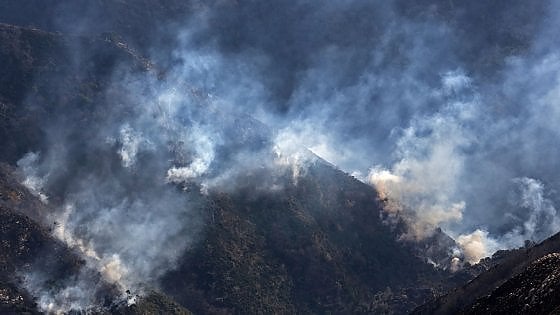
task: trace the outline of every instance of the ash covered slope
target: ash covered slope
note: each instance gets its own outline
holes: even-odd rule
[[[388,311],[405,312],[440,291],[433,290],[434,283],[445,278],[447,273],[436,271],[422,259],[415,256],[415,251],[396,240],[396,233],[380,221],[381,206],[372,188],[352,178],[317,159],[305,171],[295,185],[290,168],[274,175],[272,182],[279,187],[263,187],[263,180],[271,177],[270,168],[257,168],[236,177],[233,189],[220,186],[211,190],[203,202],[202,218],[204,225],[195,243],[184,253],[175,270],[163,275],[160,282],[162,289],[183,305],[199,313],[230,312],[315,312]],[[126,65],[141,75],[151,76],[142,62],[110,41],[56,35],[39,31],[3,25],[0,30],[3,39],[0,44],[5,64],[1,94],[5,114],[1,118],[4,139],[8,139],[2,160],[13,164],[27,151],[48,150],[50,129],[44,121],[70,124],[70,133],[60,141],[80,149],[77,159],[66,166],[72,172],[85,173],[89,167],[110,178],[119,177],[126,181],[133,179],[143,182],[142,174],[123,175],[118,157],[93,146],[85,148],[80,141],[97,130],[96,122],[104,119],[105,108],[114,106],[119,96],[116,92],[109,98],[104,94],[111,68],[116,64]],[[237,138],[243,141],[235,146],[261,147],[269,134],[253,123],[234,115],[220,115],[223,127],[233,126],[258,135]],[[36,200],[24,202],[25,208],[12,207],[19,213],[23,213],[48,227],[53,223],[45,220],[44,206]],[[53,206],[62,203],[71,178],[64,174],[46,191]],[[75,61],[82,66],[78,72],[65,53],[70,49],[86,49],[90,54],[88,60]],[[27,219],[30,230],[40,230],[44,239],[51,239],[49,234]],[[182,184],[184,189],[197,193],[199,183]],[[4,180],[7,191],[17,185],[15,180]],[[70,277],[72,269],[61,266],[59,271]],[[111,171],[98,167],[106,159]],[[35,259],[40,255],[30,250],[28,259]],[[217,152],[217,156],[228,156],[226,149]],[[147,243],[141,246],[148,248],[153,244]],[[149,154],[142,158],[150,161]],[[17,83],[17,90],[10,86]],[[53,81],[62,86],[53,86]],[[109,163],[116,159],[116,165]]]

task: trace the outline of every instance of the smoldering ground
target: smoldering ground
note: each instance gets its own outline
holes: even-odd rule
[[[414,4],[398,1],[378,2],[353,0],[334,2],[285,1],[261,2],[246,1],[206,3],[184,14],[182,19],[160,26],[166,37],[173,37],[172,45],[149,45],[145,52],[166,73],[163,81],[152,75],[132,73],[116,65],[91,109],[82,112],[58,110],[43,126],[47,136],[39,160],[28,154],[21,162],[23,171],[28,170],[33,191],[62,200],[59,217],[67,212],[64,232],[59,237],[73,246],[81,242],[95,252],[92,264],[99,269],[116,257],[124,263],[123,288],[159,278],[196,237],[200,194],[212,189],[235,189],[236,177],[253,168],[288,171],[296,177],[313,158],[304,148],[375,186],[390,201],[387,211],[394,210],[410,227],[404,238],[421,239],[439,225],[457,240],[467,261],[473,262],[499,248],[520,246],[525,239],[540,240],[557,231],[556,194],[560,181],[556,174],[559,138],[557,119],[558,56],[552,30],[559,26],[558,7],[552,2],[499,1],[490,3],[422,1]],[[77,53],[75,72],[92,57],[82,50]],[[180,187],[194,183],[196,193],[185,193]],[[266,178],[267,187],[277,187],[274,178]],[[166,244],[146,248],[145,244]]]

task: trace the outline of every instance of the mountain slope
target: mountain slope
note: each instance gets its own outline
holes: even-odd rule
[[[204,198],[206,206],[202,209],[205,225],[197,241],[184,255],[177,269],[164,276],[160,281],[163,291],[188,308],[198,313],[327,312],[406,312],[449,287],[447,272],[435,269],[418,255],[418,250],[396,239],[398,233],[381,221],[382,206],[374,189],[335,169],[324,161],[316,160],[306,170],[295,184],[289,169],[274,179],[281,189],[263,189],[262,181],[272,175],[266,167],[237,177],[235,190],[213,190]],[[0,50],[3,69],[1,79],[0,98],[3,108],[0,126],[5,143],[0,159],[13,165],[27,152],[46,149],[45,121],[61,124],[76,124],[77,128],[69,137],[81,137],[80,133],[96,129],[95,120],[107,113],[105,108],[123,100],[115,90],[109,99],[104,94],[114,69],[125,68],[141,76],[155,76],[147,68],[146,62],[121,45],[105,38],[70,37],[6,25],[0,25]],[[248,118],[217,112],[221,126],[226,127],[235,147],[260,147],[269,135],[261,126]],[[11,205],[10,215],[25,215],[48,228],[53,223],[46,220],[50,211],[29,192],[19,186],[20,178],[3,175],[3,196],[11,197],[14,190],[26,198]],[[49,231],[26,218],[30,231],[39,231],[40,238],[58,245],[64,251],[64,244],[52,239]],[[97,167],[85,155],[68,165],[69,170],[80,172],[88,167]],[[69,58],[70,49],[79,49],[87,52],[81,61]],[[61,196],[52,190],[52,207],[61,203]],[[72,268],[59,267],[64,276],[72,275]],[[72,117],[71,121],[56,121],[61,117]],[[33,251],[29,251],[29,260],[38,255]],[[54,77],[61,86],[52,86]],[[14,172],[4,167],[4,175]],[[34,241],[25,246],[35,246],[40,241]],[[81,260],[74,258],[76,269]],[[22,264],[14,261],[13,268]],[[433,290],[440,281],[443,285]],[[184,188],[198,190],[196,186]]]
[[[552,253],[544,256],[534,261],[521,273],[513,277],[499,287],[490,294],[477,300],[472,307],[466,309],[463,314],[558,314],[560,310],[560,253]]]
[[[557,234],[535,246],[527,248],[522,248],[515,250],[498,252],[493,256],[497,263],[490,263],[490,269],[482,273],[468,283],[433,301],[416,309],[412,314],[452,314],[470,309],[472,304],[478,299],[491,294],[495,289],[500,288],[504,283],[519,280],[512,280],[525,271],[530,264],[547,255],[560,252],[560,234]],[[542,275],[547,276],[549,268],[545,268]],[[534,271],[538,269],[539,264],[537,264],[533,267]],[[490,307],[488,299],[484,307]],[[477,307],[474,311],[481,311]],[[527,277],[527,274],[518,277]],[[528,295],[522,294],[522,298]],[[511,290],[512,283],[509,287]],[[553,276],[553,273],[548,276]]]
[[[50,228],[44,228],[34,221],[46,215],[50,209],[17,181],[18,177],[11,166],[0,163],[0,266],[0,314],[39,314],[36,297],[26,291],[26,278],[35,271],[40,270],[47,273],[47,277],[41,281],[50,282],[54,285],[61,284],[79,274],[85,268],[85,262],[76,252],[52,236]],[[120,303],[110,306],[110,313],[127,315],[144,314],[189,314],[191,313],[161,293],[153,291],[141,297],[137,303],[129,307]],[[106,299],[118,301],[117,293],[111,285],[106,284]]]
[[[0,225],[2,269],[0,273],[0,312],[46,312],[58,302],[68,304],[66,310],[84,310],[102,313],[189,313],[184,307],[202,314],[241,313],[403,313],[472,279],[454,291],[417,309],[415,313],[546,312],[554,311],[557,256],[542,256],[559,250],[558,235],[535,247],[502,252],[456,273],[449,272],[451,249],[457,251],[457,243],[439,229],[421,243],[398,240],[405,230],[404,222],[389,224],[376,191],[303,148],[295,148],[299,118],[322,116],[329,124],[335,115],[354,113],[344,105],[324,115],[321,104],[346,103],[378,107],[376,123],[348,115],[338,141],[351,141],[352,135],[367,132],[386,139],[383,132],[410,121],[409,131],[414,131],[415,117],[447,112],[434,103],[456,102],[464,108],[463,92],[478,94],[477,82],[482,87],[517,56],[530,50],[546,4],[499,1],[494,4],[456,3],[452,1],[390,2],[388,10],[359,1],[350,6],[315,6],[303,1],[258,4],[254,1],[104,0],[93,1],[5,0],[0,7],[0,29]],[[249,103],[265,102],[275,120],[291,120],[287,130],[273,130],[250,116],[261,107]],[[384,97],[381,90],[395,87],[409,97]],[[460,140],[450,152],[472,154]],[[407,16],[385,31],[384,14],[391,20]],[[469,125],[457,119],[457,129],[470,136]],[[330,85],[325,76],[340,72],[340,82]],[[307,106],[291,103],[300,93]],[[425,195],[436,195],[450,185],[445,184]],[[392,109],[395,104],[411,102],[415,106]],[[498,92],[494,98],[507,103],[509,97]],[[532,277],[546,282],[542,288],[533,284]],[[435,118],[454,121],[456,113]],[[435,97],[423,106],[424,93]],[[381,86],[368,81],[379,74]],[[479,117],[485,135],[484,112]],[[528,300],[524,305],[516,304],[515,298]],[[231,80],[241,88],[230,91]],[[459,185],[470,186],[453,175]],[[130,308],[137,292],[142,295]],[[470,208],[484,208],[468,201]],[[271,123],[284,129],[285,122]],[[387,100],[390,110],[381,109]],[[429,55],[428,62],[416,60]],[[347,29],[344,24],[361,26]]]
[[[380,312],[383,303],[389,303],[392,310],[401,313],[434,294],[430,285],[444,277],[397,241],[389,228],[378,219],[381,210],[373,189],[350,177],[319,162],[310,168],[297,186],[278,193],[255,193],[255,187],[249,186],[235,193],[212,196],[211,220],[205,232],[204,241],[195,249],[187,254],[185,261],[178,270],[170,273],[164,280],[165,286],[176,299],[196,311],[203,311],[202,307],[207,303],[225,311],[247,313],[299,311],[305,313],[340,312]],[[395,290],[394,301],[375,302],[377,293],[384,291],[388,286]],[[399,296],[399,288],[411,288],[412,297]]]

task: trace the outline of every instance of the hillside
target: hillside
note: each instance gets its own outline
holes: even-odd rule
[[[558,180],[553,176],[558,140],[555,103],[541,95],[556,95],[555,74],[542,70],[558,65],[556,54],[548,55],[549,35],[546,31],[555,19],[553,5],[503,1],[493,3],[422,0],[412,4],[398,0],[383,4],[364,1],[318,3],[308,2],[98,0],[94,1],[7,0],[0,3],[0,313],[15,314],[408,314],[554,313],[559,311],[557,279],[560,243],[559,222],[556,209]],[[522,72],[543,79],[525,83]],[[470,265],[499,248],[513,248],[499,252]],[[522,106],[535,103],[534,112]]]
[[[535,278],[533,282],[531,275],[538,272],[539,277],[555,277],[554,263],[555,253],[560,252],[560,234],[556,234],[543,242],[531,247],[508,251],[500,251],[491,258],[487,258],[480,265],[487,264],[489,268],[464,285],[457,288],[445,295],[414,310],[413,314],[454,314],[461,312],[476,314],[485,313],[485,307],[497,313],[502,313],[502,308],[506,307],[501,296],[508,294],[510,299],[522,299],[536,297],[545,299],[547,295],[536,294],[530,290],[524,290],[528,284],[535,285],[535,290],[542,283]],[[522,312],[524,305],[510,304],[513,311]],[[528,312],[537,314],[539,305],[530,305]],[[529,279],[529,283],[519,279]],[[539,271],[540,266],[545,266]],[[550,293],[554,291],[552,287]]]
[[[521,273],[513,277],[496,289],[489,295],[479,299],[469,308],[465,309],[462,314],[557,314],[560,310],[559,296],[560,294],[560,283],[558,279],[559,274],[560,258],[560,253],[552,253],[535,260]]]
[[[290,172],[273,179],[285,188],[272,191],[259,189],[262,179],[272,176],[266,168],[239,177],[236,190],[214,190],[206,197],[201,210],[204,226],[194,245],[184,253],[176,270],[169,271],[161,280],[161,290],[189,309],[199,313],[222,313],[301,312],[305,313],[338,312],[392,312],[403,313],[444,290],[446,285],[435,290],[433,285],[449,277],[446,271],[433,269],[413,246],[397,240],[397,232],[381,221],[382,206],[377,199],[374,189],[335,169],[324,161],[316,160],[294,186]],[[96,116],[112,103],[103,97],[113,65],[126,66],[139,75],[155,76],[140,58],[103,38],[70,37],[7,25],[0,25],[0,48],[3,72],[0,97],[3,101],[1,121],[2,138],[7,140],[2,151],[1,160],[12,165],[27,152],[42,149],[49,132],[41,127],[62,117],[80,121],[80,128],[73,131],[77,137],[90,123],[94,129]],[[46,249],[57,257],[72,257],[65,245],[53,239],[48,230],[52,223],[48,219],[64,196],[51,191],[49,207],[42,203],[20,183],[12,166],[3,166],[2,191],[5,200],[6,228],[17,221],[22,224],[11,227],[30,233],[23,245],[12,244],[10,240],[22,239],[5,229],[3,238],[8,238],[10,248],[25,248],[26,257],[13,261],[4,278],[17,266],[30,263],[37,259],[37,249],[50,244],[69,254],[56,254],[56,250]],[[243,126],[245,135],[240,145],[256,146],[265,133],[248,118],[218,113],[224,127],[240,133],[236,126]],[[70,64],[65,54],[76,45],[90,55],[85,68]],[[55,259],[53,263],[61,278],[71,275],[80,265],[80,259],[76,256],[68,269],[68,263]],[[10,293],[26,297],[22,305],[32,310],[33,298],[23,293]],[[83,172],[90,161],[86,159],[76,166],[76,172]],[[64,88],[51,86],[54,76],[57,83],[64,82]],[[15,259],[20,254],[7,252],[7,260]],[[3,290],[14,290],[16,282]],[[121,96],[113,93],[115,103]]]
[[[41,280],[53,287],[61,285],[87,269],[85,263],[79,255],[63,243],[52,236],[51,230],[41,226],[29,217],[39,218],[49,209],[35,197],[24,187],[18,184],[11,168],[4,164],[0,164],[0,262],[2,266],[0,273],[0,313],[5,314],[40,314],[37,303],[37,297],[29,293],[25,288],[24,282],[28,281],[27,276],[35,271],[40,270],[47,273],[46,279]],[[104,296],[98,297],[106,302],[108,307],[106,311],[99,310],[99,313],[107,313],[128,315],[154,313],[183,315],[191,313],[160,293],[151,292],[139,299],[138,303],[129,307],[112,301],[117,291],[109,284],[104,284]],[[100,277],[93,272],[92,277]]]

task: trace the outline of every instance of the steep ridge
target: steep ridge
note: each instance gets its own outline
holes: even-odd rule
[[[387,227],[379,222],[375,198],[370,188],[347,176],[323,165],[317,165],[296,189],[284,195],[254,195],[250,186],[246,191],[233,195],[223,194],[212,196],[214,207],[210,209],[211,221],[199,246],[185,255],[185,260],[179,269],[170,273],[163,281],[164,289],[182,304],[198,313],[232,312],[255,313],[269,311],[314,313],[326,311],[353,312],[404,312],[441,291],[432,289],[435,282],[444,280],[444,276],[396,242]],[[41,262],[50,261],[53,270],[52,281],[70,276],[83,266],[83,262],[60,242],[52,238],[51,233],[20,213],[29,213],[41,217],[35,210],[49,211],[45,205],[18,183],[11,167],[4,165],[2,169],[2,231],[4,260],[7,267],[1,275],[7,280],[3,289],[6,309],[33,311],[35,306],[31,296],[16,285],[18,281],[9,277],[20,266],[27,265],[31,271],[38,256]],[[128,312],[149,307],[157,309],[153,304],[165,298],[155,292]],[[316,198],[308,198],[306,193],[311,193]],[[9,210],[8,206],[13,207],[18,211]],[[387,258],[393,263],[385,264]]]
[[[466,314],[557,314],[560,310],[560,253],[550,253],[534,261],[521,273],[510,279],[490,294],[477,300],[474,305],[461,313]]]
[[[273,174],[264,165],[236,174],[235,181],[209,189],[203,181],[165,183],[166,187],[197,199],[202,230],[189,245],[176,266],[155,284],[159,291],[151,292],[131,307],[114,307],[101,310],[113,313],[156,312],[187,312],[163,294],[167,294],[186,307],[200,313],[406,313],[421,303],[477,276],[474,280],[446,296],[415,310],[420,313],[512,311],[502,304],[525,289],[533,289],[530,277],[547,280],[554,276],[555,255],[529,264],[536,259],[557,249],[557,240],[531,248],[499,252],[492,258],[453,274],[444,269],[449,266],[449,249],[457,244],[440,230],[420,244],[396,240],[403,227],[383,224],[383,200],[377,200],[375,190],[316,157],[300,170],[297,181],[289,171]],[[151,1],[30,1],[25,4],[10,0],[0,3],[0,21],[21,25],[0,24],[0,175],[0,202],[5,269],[2,273],[0,296],[5,312],[36,312],[36,299],[12,273],[28,274],[38,256],[45,256],[54,270],[53,287],[85,267],[78,253],[53,237],[51,229],[57,225],[48,215],[64,203],[65,192],[75,183],[62,176],[49,187],[49,206],[42,202],[40,193],[22,186],[23,179],[14,167],[25,153],[62,149],[71,151],[74,158],[64,164],[63,173],[85,175],[101,170],[108,176],[122,179],[123,170],[115,150],[121,140],[107,137],[102,140],[113,144],[111,148],[85,143],[107,127],[105,117],[113,115],[117,122],[139,107],[129,95],[144,95],[144,89],[121,89],[131,82],[112,86],[113,74],[122,71],[141,81],[164,83],[178,79],[172,75],[173,60],[160,69],[142,55],[153,45],[168,44],[177,39],[158,29],[182,18],[185,13],[214,3],[169,0]],[[197,112],[225,136],[214,157],[222,166],[208,169],[211,176],[236,166],[235,149],[260,154],[255,160],[273,160],[272,154],[261,154],[271,147],[273,131],[250,117],[231,113],[215,106],[207,93],[191,88],[187,82],[178,82],[172,86],[190,97],[189,111]],[[504,40],[498,35],[505,30],[494,26],[495,19],[485,17],[466,30],[490,29],[488,35],[495,44],[487,51],[475,45],[461,51],[477,67],[500,67],[503,57],[528,48],[531,30],[522,27]],[[427,6],[434,8],[437,16],[451,20],[455,13],[470,15],[479,13],[467,5],[428,1],[415,5],[401,7],[411,15],[422,14]],[[173,161],[173,166],[190,164],[194,158],[181,141],[168,141],[162,149],[169,154],[138,155],[144,161],[164,156],[157,161]],[[124,186],[131,191],[151,180],[140,167],[132,170]],[[552,309],[539,308],[544,300],[529,292],[530,303],[517,309],[548,312]],[[100,297],[101,305],[118,294],[111,284],[106,284],[107,296]],[[60,140],[52,136],[53,126],[70,127]],[[76,19],[62,13],[81,9],[85,14]],[[244,5],[236,1],[216,1],[227,8]],[[554,297],[555,283],[551,280],[548,288]],[[180,124],[197,123],[188,116]],[[149,211],[161,210],[157,205],[151,204]],[[551,296],[537,288],[545,300]],[[23,6],[29,14],[17,15]]]
[[[185,261],[178,270],[170,273],[163,281],[172,296],[194,311],[203,312],[207,304],[226,312],[256,313],[267,312],[278,313],[289,312],[315,313],[332,312],[353,313],[393,311],[402,314],[419,302],[442,291],[433,289],[435,283],[444,279],[445,273],[440,273],[396,241],[388,226],[379,221],[380,208],[373,189],[352,178],[321,163],[317,163],[309,169],[307,175],[300,179],[297,186],[277,194],[255,193],[255,187],[249,185],[234,194],[219,194],[212,197],[211,221],[205,232],[204,241],[186,256]],[[383,296],[388,287],[391,292]]]
[[[50,282],[52,286],[60,285],[67,279],[72,277],[84,269],[85,263],[79,255],[63,243],[52,236],[51,229],[40,226],[35,219],[43,222],[50,209],[24,187],[18,183],[18,179],[11,166],[4,164],[0,164],[0,266],[0,314],[39,314],[35,297],[26,291],[24,283],[28,274],[37,268],[48,272],[48,276],[43,281]],[[106,302],[106,308],[112,314],[127,314],[127,315],[152,313],[179,314],[191,314],[187,310],[171,300],[160,292],[150,291],[131,307],[118,301],[115,289],[106,283],[106,296],[102,297]],[[101,308],[97,313],[106,313]]]
[[[198,313],[207,313],[316,312],[389,312],[404,313],[457,283],[450,281],[448,272],[435,269],[418,255],[418,250],[397,240],[397,232],[381,222],[382,207],[374,189],[337,170],[320,159],[311,165],[295,185],[289,171],[278,180],[284,188],[277,191],[259,190],[261,180],[270,176],[265,169],[241,176],[234,191],[213,191],[206,197],[205,226],[199,241],[186,252],[177,270],[171,272],[162,279],[162,289],[184,306]],[[103,111],[96,104],[108,103],[101,94],[113,69],[117,64],[150,76],[142,59],[138,59],[126,49],[109,40],[72,37],[0,24],[0,52],[7,58],[0,58],[7,70],[2,73],[2,88],[0,92],[4,114],[0,126],[6,147],[0,159],[13,165],[26,152],[43,149],[44,135],[39,126],[44,119],[56,119],[56,112],[78,112],[75,116],[83,127]],[[2,182],[3,196],[14,202],[9,213],[21,213],[43,224],[53,224],[44,220],[44,206],[29,192],[19,186],[19,181],[4,174]],[[267,135],[266,130],[248,118],[217,113],[232,136],[240,142],[233,145],[261,146]],[[86,66],[76,73],[74,65],[66,53],[68,49],[82,49],[88,52]],[[27,219],[26,225],[33,225],[41,239],[50,240],[49,232]],[[49,85],[54,74],[66,86],[54,87]],[[74,269],[79,267],[79,259],[74,257]],[[5,174],[12,172],[8,166],[3,166]],[[29,260],[36,255],[34,251],[29,251]],[[53,194],[53,205],[57,204],[57,195]],[[62,249],[63,244],[53,240]]]
[[[496,253],[494,259],[498,261],[497,263],[490,262],[490,269],[482,273],[466,284],[439,298],[416,309],[412,314],[455,314],[462,310],[468,313],[471,306],[476,300],[492,293],[496,289],[500,287],[506,282],[517,283],[516,277],[525,271],[529,265],[536,261],[544,256],[560,252],[560,234],[557,234],[537,245],[532,247],[508,251],[504,251]],[[490,307],[488,299],[483,299],[481,303],[485,303],[483,307]],[[482,308],[476,307],[473,311],[480,312]],[[545,268],[542,275],[546,275],[549,268]],[[538,262],[533,269],[538,269]],[[519,276],[523,279],[528,274]],[[508,284],[508,286],[510,289],[513,284]],[[502,289],[498,293],[508,289]],[[524,293],[519,295],[525,297]],[[550,276],[554,276],[553,272]]]

